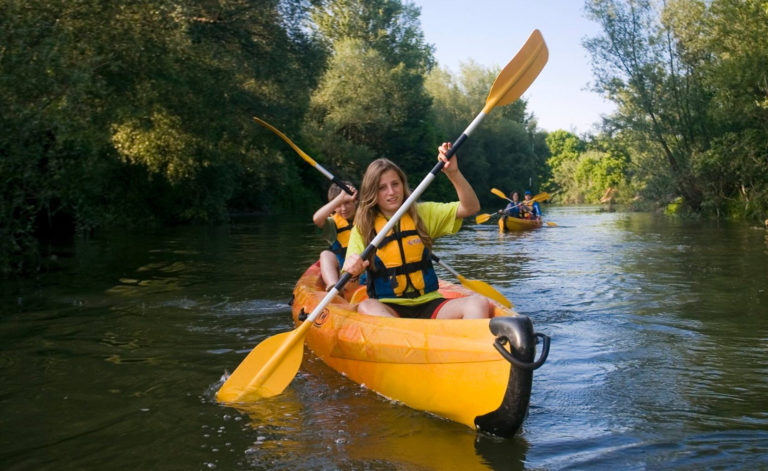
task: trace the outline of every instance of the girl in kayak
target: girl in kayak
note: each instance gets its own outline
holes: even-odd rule
[[[438,281],[429,255],[434,239],[459,231],[463,218],[475,214],[481,207],[474,191],[459,169],[456,156],[450,161],[444,156],[452,144],[446,141],[439,148],[438,159],[446,162],[443,171],[455,187],[459,200],[451,203],[422,202],[412,205],[381,243],[370,260],[362,260],[361,253],[411,194],[404,171],[388,159],[377,159],[368,166],[361,185],[359,204],[350,238],[343,270],[353,275],[359,275],[366,269],[368,298],[357,306],[358,312],[379,316],[453,319],[490,317],[491,305],[488,299],[477,295],[447,300],[438,291]]]
[[[508,216],[513,217],[520,218],[520,208],[521,204],[519,201],[519,194],[516,190],[510,193],[509,197],[511,200],[507,205],[504,210],[499,210],[498,213],[503,215],[504,218]]]
[[[352,192],[351,196],[334,183],[330,187],[328,191],[328,202],[314,213],[313,220],[316,226],[322,229],[328,225],[327,237],[330,244],[328,249],[322,251],[319,258],[321,271],[321,276],[327,291],[339,281],[339,269],[343,266],[353,221],[356,209],[357,191],[349,181],[342,181]]]

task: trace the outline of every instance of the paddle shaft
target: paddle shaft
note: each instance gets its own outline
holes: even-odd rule
[[[253,119],[264,127],[270,130],[277,135],[293,148],[300,157],[318,170],[327,178],[337,185],[349,195],[353,194],[352,190],[339,179],[312,158],[302,150],[290,139],[282,132],[267,122],[259,118],[254,116]]]
[[[335,184],[337,185],[344,191],[351,196],[353,194],[352,190],[337,177],[330,172],[317,162],[313,161],[314,163],[314,167]]]
[[[519,202],[511,207],[512,208],[504,209],[502,213],[509,214],[509,211],[518,207],[525,205],[527,206],[525,201],[521,202]],[[538,201],[533,199],[532,198],[531,203],[536,202]],[[514,203],[514,201],[510,200],[510,202]]]
[[[430,253],[432,260],[433,260],[460,280],[464,279],[463,278],[462,276],[446,263],[444,262],[438,257],[432,253]]]

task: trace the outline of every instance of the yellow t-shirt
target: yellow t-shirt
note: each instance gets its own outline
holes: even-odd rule
[[[461,227],[463,219],[455,217],[460,203],[459,201],[449,203],[427,202],[416,203],[418,214],[424,224],[428,234],[434,240],[444,235],[456,233]],[[382,298],[378,301],[402,305],[419,305],[441,297],[438,291],[432,291],[416,298]],[[349,243],[347,249],[347,256],[352,253],[360,255],[366,247],[358,228],[354,226],[351,232]]]

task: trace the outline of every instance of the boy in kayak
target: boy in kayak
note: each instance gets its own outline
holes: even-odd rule
[[[525,190],[524,195],[524,200],[521,205],[521,210],[522,214],[525,219],[536,220],[541,220],[542,215],[540,206],[537,201],[531,201],[532,195],[531,190]]]
[[[459,170],[456,156],[450,161],[444,156],[452,144],[446,141],[439,148],[438,159],[446,162],[443,171],[455,187],[459,200],[451,203],[423,202],[412,205],[382,242],[369,260],[363,260],[359,255],[411,194],[405,173],[389,159],[377,159],[368,166],[361,186],[360,197],[343,270],[353,275],[360,275],[366,269],[368,298],[357,306],[358,312],[371,315],[392,317],[453,319],[490,317],[491,305],[488,299],[477,295],[447,300],[438,291],[438,280],[430,258],[433,239],[459,231],[463,218],[475,214],[481,207],[475,192]]]
[[[500,210],[497,212],[505,217],[509,216],[513,217],[520,218],[520,208],[521,204],[519,201],[519,194],[516,190],[510,193],[510,198],[512,201],[508,203],[504,210]]]
[[[330,187],[328,191],[328,202],[314,213],[313,220],[316,226],[322,229],[328,225],[327,238],[330,244],[328,249],[322,251],[319,258],[322,278],[327,291],[339,281],[339,269],[343,266],[345,258],[353,220],[357,205],[357,191],[349,181],[342,181],[352,192],[351,196],[334,183]]]

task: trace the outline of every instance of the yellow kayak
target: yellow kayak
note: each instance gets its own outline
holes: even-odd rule
[[[520,427],[528,407],[534,370],[546,360],[550,338],[534,332],[530,319],[495,303],[494,319],[450,320],[385,318],[356,313],[349,299],[356,303],[365,298],[365,288],[348,283],[343,296],[337,296],[315,320],[306,337],[306,343],[313,352],[329,366],[356,382],[388,398],[491,434],[506,437],[513,435]],[[295,324],[299,325],[326,295],[320,276],[319,264],[315,263],[299,279],[293,292],[292,313]],[[463,297],[474,293],[459,285],[454,285],[440,280],[440,291],[447,298]],[[538,361],[534,362],[537,338],[542,338],[543,347]]]
[[[500,232],[519,231],[536,229],[542,226],[542,220],[532,220],[508,216],[499,218],[499,226]]]

